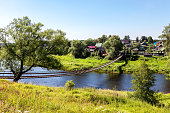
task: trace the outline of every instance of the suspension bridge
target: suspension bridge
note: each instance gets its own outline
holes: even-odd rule
[[[123,55],[122,55],[116,58],[110,62],[100,65],[100,66],[85,70],[79,70],[75,72],[63,72],[65,71],[61,72],[56,72],[46,73],[26,73],[22,74],[25,75],[20,77],[21,79],[32,78],[42,78],[55,77],[68,76],[73,75],[77,75],[91,72],[97,70],[98,70],[112,64],[113,63],[122,58]],[[10,72],[0,72],[0,75],[4,75],[3,76],[0,76],[0,79],[12,79],[15,77],[11,76],[4,76],[7,74],[11,74],[12,76],[12,73]],[[29,75],[28,77],[27,74],[29,74]],[[30,75],[31,74],[31,77]],[[44,74],[46,75],[43,75]]]

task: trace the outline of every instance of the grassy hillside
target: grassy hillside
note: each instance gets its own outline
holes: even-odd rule
[[[162,102],[166,105],[163,107],[159,107],[153,106],[145,102],[131,98],[127,94],[132,92],[115,91],[111,90],[105,90],[89,88],[74,89],[70,91],[66,91],[65,88],[57,87],[53,87],[37,86],[28,84],[14,83],[4,80],[0,80],[0,112],[9,113],[16,113],[20,112],[25,113],[54,113],[58,112],[65,113],[88,113],[86,112],[95,113],[118,113],[116,112],[123,113],[153,113],[168,113],[170,110],[170,94],[162,94]]]

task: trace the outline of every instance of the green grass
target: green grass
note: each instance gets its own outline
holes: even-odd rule
[[[162,96],[162,103],[166,105],[162,107],[153,106],[145,102],[131,98],[128,95],[133,92],[106,90],[105,90],[90,88],[86,88],[74,89],[70,91],[68,91],[64,88],[60,87],[49,87],[32,85],[28,84],[14,83],[4,80],[0,80],[0,112],[9,113],[16,113],[20,112],[25,113],[28,111],[30,113],[54,113],[58,112],[65,113],[88,113],[86,112],[93,113],[132,113],[168,113],[170,110],[170,94],[161,94]]]
[[[108,72],[119,73],[119,67],[121,66],[124,73],[133,73],[138,67],[142,61],[145,61],[149,68],[155,72],[156,73],[162,73],[170,76],[170,66],[167,66],[167,61],[170,60],[170,58],[168,57],[154,57],[148,58],[141,56],[138,60],[134,61],[129,61],[127,65],[123,66],[125,63],[122,59],[120,62],[120,60],[104,68],[97,70],[99,72]],[[63,70],[71,71],[75,71],[77,68],[77,70],[88,69],[96,67],[108,62],[112,61],[96,57],[89,57],[85,59],[77,59],[75,58],[71,55],[67,55],[65,56],[54,56],[54,58],[60,59],[61,62],[63,66]]]
[[[75,58],[71,55],[67,55],[65,56],[54,56],[54,58],[60,59],[61,62],[64,67],[63,66],[63,70],[72,71],[87,69],[93,68],[104,64],[105,63],[109,62],[112,60],[108,60],[97,57],[89,57],[85,59]],[[100,72],[119,72],[119,71],[118,67],[124,64],[126,62],[122,61],[118,61],[116,62],[111,65],[106,67],[96,71]]]
[[[146,61],[145,62],[148,66],[150,70],[152,70],[156,73],[161,73],[166,74],[170,73],[170,66],[167,65],[167,62],[170,58],[168,57],[153,57],[149,58],[141,56],[140,57],[138,60],[134,61],[129,61],[127,65],[124,67],[123,68],[124,72],[126,72],[131,73],[137,69],[142,61]]]

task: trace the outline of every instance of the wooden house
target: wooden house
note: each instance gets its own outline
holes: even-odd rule
[[[87,48],[89,52],[94,52],[96,48],[96,46],[88,46],[88,48]]]
[[[138,48],[134,48],[133,50],[132,48],[133,54],[133,55],[137,55],[138,53],[139,48],[138,50]]]
[[[99,50],[103,51],[102,52],[102,54],[106,54],[106,50],[102,47],[102,43],[96,43],[95,47],[96,45],[96,51]]]

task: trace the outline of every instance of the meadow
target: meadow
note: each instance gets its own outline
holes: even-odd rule
[[[86,112],[93,113],[168,113],[170,110],[170,94],[159,94],[161,100],[162,106],[152,106],[152,105],[133,98],[131,95],[134,92],[119,91],[109,90],[105,90],[90,88],[82,88],[74,89],[69,91],[62,87],[52,87],[40,86],[28,84],[14,83],[4,80],[0,80],[0,112],[3,113],[53,113],[57,112],[62,113],[88,113]]]
[[[137,60],[131,61],[133,60],[128,60],[128,62],[126,65],[124,60],[119,60],[112,64],[99,70],[96,71],[101,72],[118,73],[121,71],[123,71],[123,73],[133,73],[139,66],[142,61],[145,61],[146,64],[148,64],[149,69],[153,71],[155,73],[162,73],[168,76],[170,76],[170,57],[146,57],[140,56]],[[62,56],[54,56],[54,58],[59,59],[61,62],[63,66],[63,68],[61,69],[68,71],[72,71],[88,69],[96,67],[108,62],[111,62],[111,60],[107,60],[99,57],[89,57],[85,59],[77,59],[73,57],[73,56],[69,54],[70,55]]]
[[[83,70],[92,68],[97,67],[106,63],[111,62],[111,60],[107,60],[99,57],[89,57],[85,59],[78,58],[74,58],[70,53],[69,55],[61,56],[54,56],[54,58],[59,59],[63,66],[63,68],[61,69],[68,71],[70,71]],[[114,63],[113,64],[99,70],[96,71],[101,72],[114,72],[118,73],[119,71],[119,69],[118,69],[121,65],[125,64],[125,61],[121,60],[123,61],[118,61]]]

